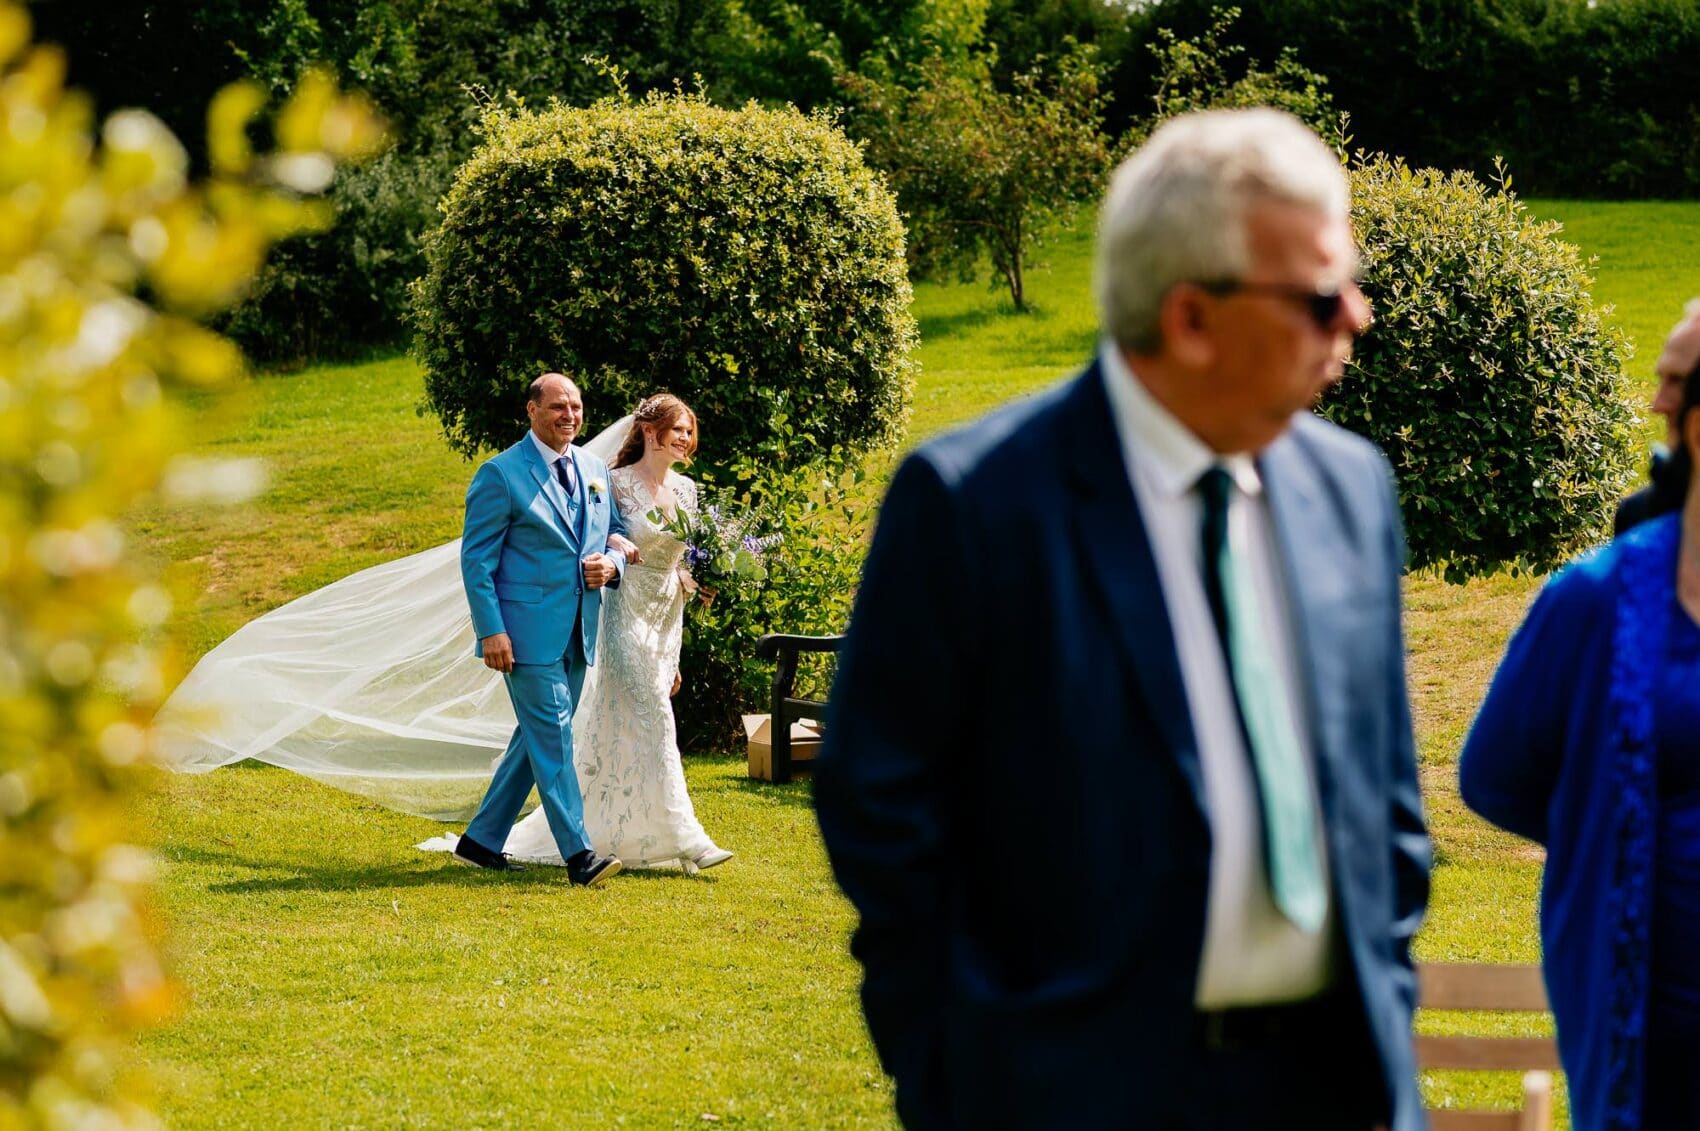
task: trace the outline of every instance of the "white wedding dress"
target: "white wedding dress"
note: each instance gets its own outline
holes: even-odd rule
[[[595,665],[588,671],[584,694],[573,720],[575,764],[583,797],[586,832],[598,853],[618,856],[626,868],[673,866],[715,847],[695,816],[682,771],[670,695],[680,656],[686,591],[680,564],[686,544],[650,520],[650,511],[696,510],[697,494],[693,481],[670,470],[662,486],[662,501],[652,498],[632,467],[610,471],[611,493],[644,560],[627,568],[620,586],[604,597]],[[541,808],[516,824],[502,850],[518,860],[555,864],[563,863]]]
[[[204,656],[157,714],[153,731],[158,762],[180,772],[206,772],[247,758],[278,765],[399,810],[446,821],[467,819],[474,813],[516,723],[502,678],[477,659],[455,541],[341,579],[252,621]],[[589,669],[574,720],[575,761],[585,802],[585,823],[597,852],[618,854],[626,867],[672,866],[711,847],[686,792],[668,693],[679,662],[685,596],[678,566],[684,545],[646,517],[654,507],[630,468],[610,472],[611,489],[645,561],[628,567],[620,587],[605,591],[596,663]],[[540,812],[516,825],[505,850],[535,862],[562,863]],[[671,471],[663,485],[674,506],[696,507],[695,484]],[[612,456],[631,421],[628,416],[585,446],[605,459]],[[440,836],[419,847],[449,849],[457,838]]]

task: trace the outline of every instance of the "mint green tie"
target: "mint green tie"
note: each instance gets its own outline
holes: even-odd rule
[[[1229,666],[1242,729],[1251,758],[1262,811],[1266,865],[1273,903],[1295,926],[1307,932],[1319,929],[1326,914],[1327,898],[1316,831],[1316,817],[1298,738],[1283,683],[1263,633],[1263,620],[1253,586],[1229,536],[1228,509],[1233,480],[1225,468],[1213,465],[1198,481],[1204,504],[1203,541],[1206,591]]]

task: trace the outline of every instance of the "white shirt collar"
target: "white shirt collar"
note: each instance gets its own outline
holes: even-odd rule
[[[1112,340],[1101,341],[1099,354],[1109,400],[1128,466],[1139,465],[1148,475],[1151,486],[1169,498],[1187,495],[1210,466],[1219,463],[1227,469],[1242,493],[1255,497],[1263,488],[1253,457],[1245,453],[1217,455],[1150,394]]]
[[[535,432],[528,429],[527,434],[543,458],[546,466],[552,470],[556,461],[564,456],[571,458],[573,449],[571,445],[562,453],[557,453],[539,438]]]

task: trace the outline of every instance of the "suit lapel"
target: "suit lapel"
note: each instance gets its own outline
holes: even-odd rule
[[[569,446],[566,453],[572,461],[574,470],[573,479],[575,487],[572,501],[577,504],[577,523],[573,533],[574,540],[581,545],[584,543],[590,505],[589,491],[584,468],[574,449]]]
[[[545,463],[542,455],[528,437],[524,443],[531,474],[558,517],[560,530],[575,550],[581,541],[576,528],[570,517],[570,510],[564,490],[556,478],[551,467]]]
[[[1321,701],[1322,674],[1317,664],[1329,643],[1326,611],[1335,595],[1342,546],[1327,535],[1332,525],[1324,489],[1292,428],[1258,456],[1259,471],[1266,491],[1290,604],[1297,665],[1303,680],[1302,696],[1311,724],[1310,729],[1316,757],[1319,792],[1325,806],[1329,806],[1338,747],[1331,729],[1332,716]]]
[[[1109,608],[1112,631],[1139,684],[1163,741],[1190,787],[1201,812],[1206,810],[1204,786],[1179,660],[1152,550],[1129,480],[1099,365],[1095,361],[1071,392],[1060,415],[1064,442],[1073,453],[1072,486],[1078,495],[1081,526],[1076,539],[1094,581]]]

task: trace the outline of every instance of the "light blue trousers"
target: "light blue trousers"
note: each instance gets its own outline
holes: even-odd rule
[[[584,826],[582,799],[573,762],[572,716],[583,686],[586,665],[580,660],[569,664],[561,660],[547,665],[518,664],[504,677],[518,723],[478,811],[465,832],[477,844],[499,853],[534,784],[538,787],[542,808],[563,858],[569,858],[590,847]]]

